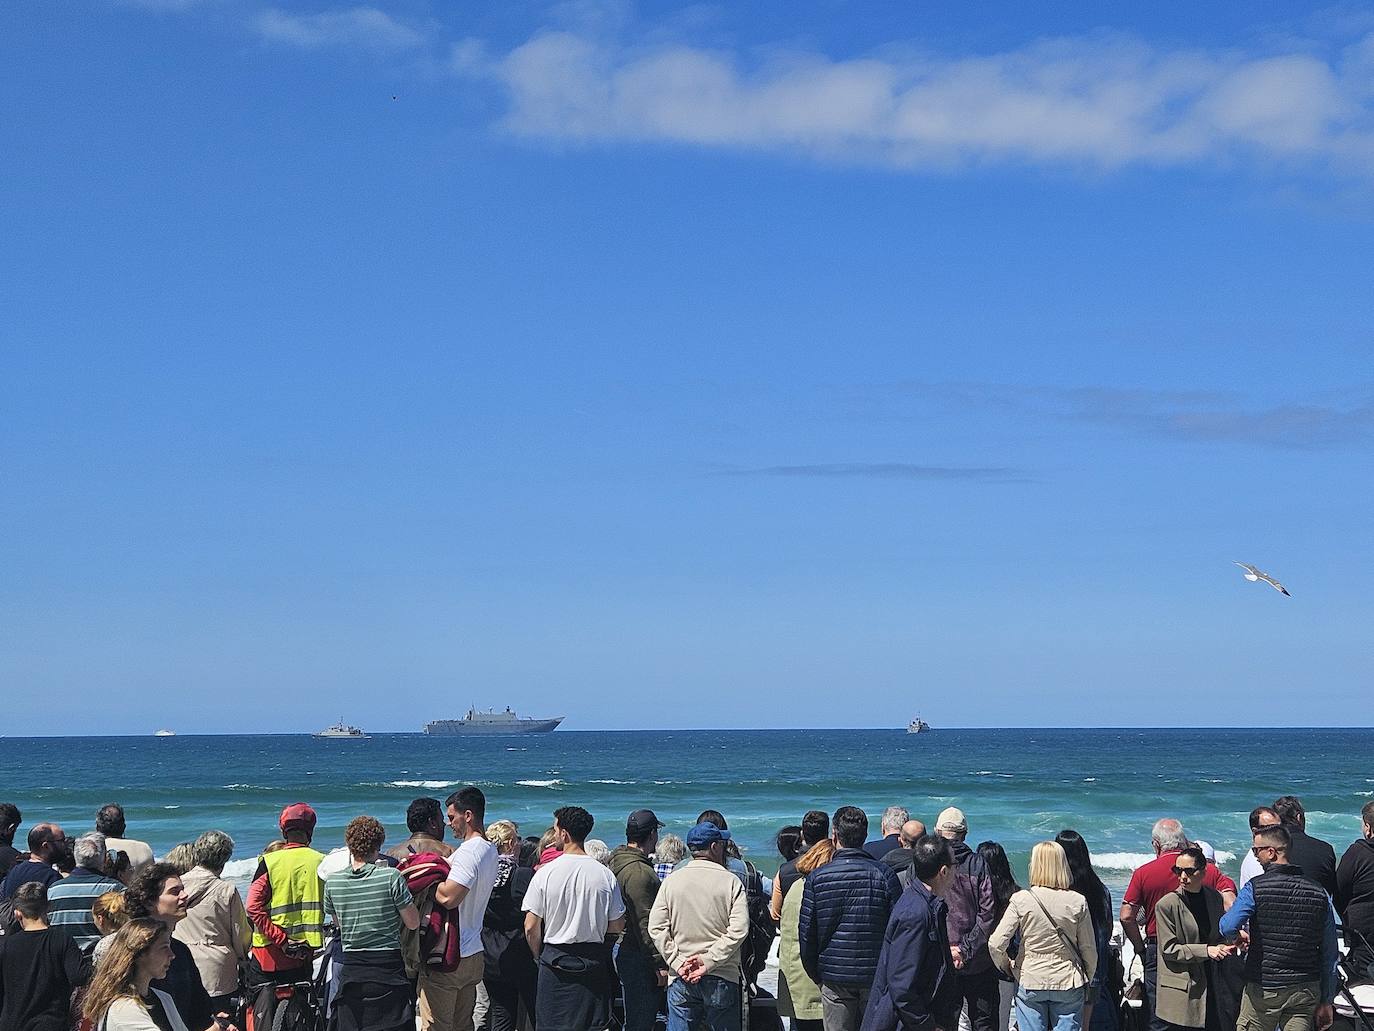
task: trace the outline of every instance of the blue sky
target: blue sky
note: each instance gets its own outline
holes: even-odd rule
[[[1369,271],[1374,234],[1374,19],[1352,7],[1152,4],[1135,9],[874,3],[453,5],[419,1],[278,6],[247,0],[129,0],[123,3],[11,4],[0,10],[0,82],[7,96],[0,177],[0,663],[8,734],[316,728],[341,716],[375,730],[407,730],[475,704],[568,715],[568,727],[898,726],[917,710],[939,726],[1356,723],[1369,690],[1373,399]],[[1253,562],[1285,579],[1293,598],[1241,580],[1232,560]]]

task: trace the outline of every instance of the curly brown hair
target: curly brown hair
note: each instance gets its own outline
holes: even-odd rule
[[[375,817],[364,815],[355,818],[346,826],[344,838],[351,856],[357,859],[367,859],[378,852],[385,840],[385,829]]]

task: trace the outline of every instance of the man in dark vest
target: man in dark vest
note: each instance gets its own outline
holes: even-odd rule
[[[1220,918],[1220,933],[1229,940],[1238,937],[1249,946],[1245,964],[1245,985],[1236,1031],[1273,1031],[1281,1025],[1286,1031],[1323,1031],[1332,1024],[1338,951],[1335,914],[1326,892],[1289,861],[1290,834],[1282,825],[1262,828],[1253,835],[1253,853],[1265,870],[1242,888],[1233,907]]]

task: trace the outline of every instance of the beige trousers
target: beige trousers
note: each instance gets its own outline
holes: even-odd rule
[[[457,968],[450,972],[434,972],[425,967],[421,969],[418,980],[418,999],[421,1031],[474,1031],[474,1011],[478,987],[484,974],[484,954],[480,952],[461,959]]]

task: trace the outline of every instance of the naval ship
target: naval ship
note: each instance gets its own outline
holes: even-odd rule
[[[504,735],[552,732],[566,717],[560,716],[543,719],[518,717],[509,706],[502,712],[489,711],[481,712],[471,708],[461,720],[437,720],[427,723],[424,728],[424,734],[440,736],[475,735]]]

